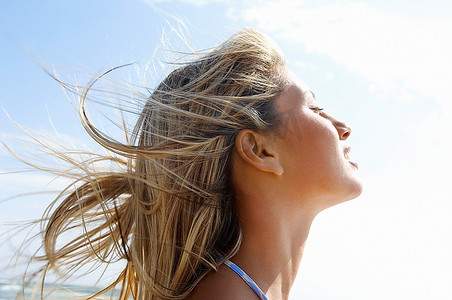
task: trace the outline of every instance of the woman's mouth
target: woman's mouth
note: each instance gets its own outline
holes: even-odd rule
[[[358,164],[355,162],[351,161],[351,158],[349,154],[351,150],[351,147],[350,146],[346,146],[344,149],[344,156],[347,161],[354,167],[357,169],[358,169]]]

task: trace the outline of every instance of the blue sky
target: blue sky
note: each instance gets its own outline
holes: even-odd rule
[[[279,44],[286,56],[289,65],[315,92],[320,105],[352,126],[352,158],[360,164],[360,174],[365,184],[365,191],[360,198],[333,208],[319,215],[313,226],[298,278],[291,299],[446,299],[452,291],[449,281],[452,276],[452,220],[451,131],[452,91],[450,87],[452,63],[452,3],[447,1],[237,1],[180,0],[171,1],[16,1],[3,2],[0,18],[0,104],[16,122],[55,137],[54,126],[65,141],[79,145],[91,145],[78,122],[77,116],[59,85],[41,70],[36,61],[57,72],[66,80],[86,83],[93,74],[124,63],[137,62],[125,76],[142,71],[159,43],[162,33],[170,30],[168,23],[177,26],[180,19],[186,26],[195,49],[213,47],[240,27],[254,27],[271,36]],[[39,216],[50,199],[44,196],[32,196],[0,203],[0,222],[5,222]],[[33,173],[0,175],[0,188],[3,197],[25,192],[53,188],[48,175]],[[8,140],[23,136],[2,111],[0,115],[0,138]],[[0,149],[0,173],[21,167],[4,149]],[[18,152],[24,152],[27,147],[17,145]],[[174,38],[174,48],[180,46]],[[62,186],[57,179],[53,184]],[[0,231],[8,230],[3,224]]]

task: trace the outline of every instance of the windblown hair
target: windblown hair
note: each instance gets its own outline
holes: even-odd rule
[[[244,128],[266,133],[280,124],[273,100],[282,93],[285,62],[281,53],[271,40],[252,29],[246,29],[238,32],[219,46],[174,70],[152,92],[142,110],[129,143],[121,143],[100,132],[89,119],[84,104],[86,93],[81,95],[80,113],[83,125],[92,138],[114,155],[111,160],[122,166],[122,171],[85,171],[84,175],[74,179],[71,192],[61,194],[57,200],[58,206],[47,211],[43,232],[45,255],[34,258],[46,263],[42,273],[62,269],[71,270],[92,262],[109,263],[123,259],[125,267],[109,286],[94,296],[119,288],[117,298],[122,299],[184,299],[208,271],[213,270],[237,251],[241,241],[241,231],[235,210],[234,190],[230,176],[231,155],[237,133]],[[83,233],[64,243],[58,240],[61,234],[75,227],[83,227]],[[87,162],[79,162],[76,166]]]

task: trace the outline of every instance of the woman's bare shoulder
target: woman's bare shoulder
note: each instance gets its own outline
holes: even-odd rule
[[[253,300],[258,299],[256,295],[244,281],[225,265],[223,265],[218,267],[217,272],[213,271],[207,274],[199,283],[190,295],[185,299],[190,300],[203,300],[207,299],[226,300]]]

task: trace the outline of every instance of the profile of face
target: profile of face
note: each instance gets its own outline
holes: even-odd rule
[[[284,172],[280,175],[280,179],[284,186],[283,190],[287,199],[296,199],[302,194],[306,205],[311,205],[312,209],[319,211],[338,203],[357,197],[362,192],[362,186],[357,176],[358,164],[350,160],[349,153],[351,149],[347,142],[352,130],[348,125],[334,118],[318,106],[313,92],[298,78],[291,71],[286,72],[287,86],[283,93],[275,100],[278,112],[281,117],[282,123],[273,135],[275,149]]]

